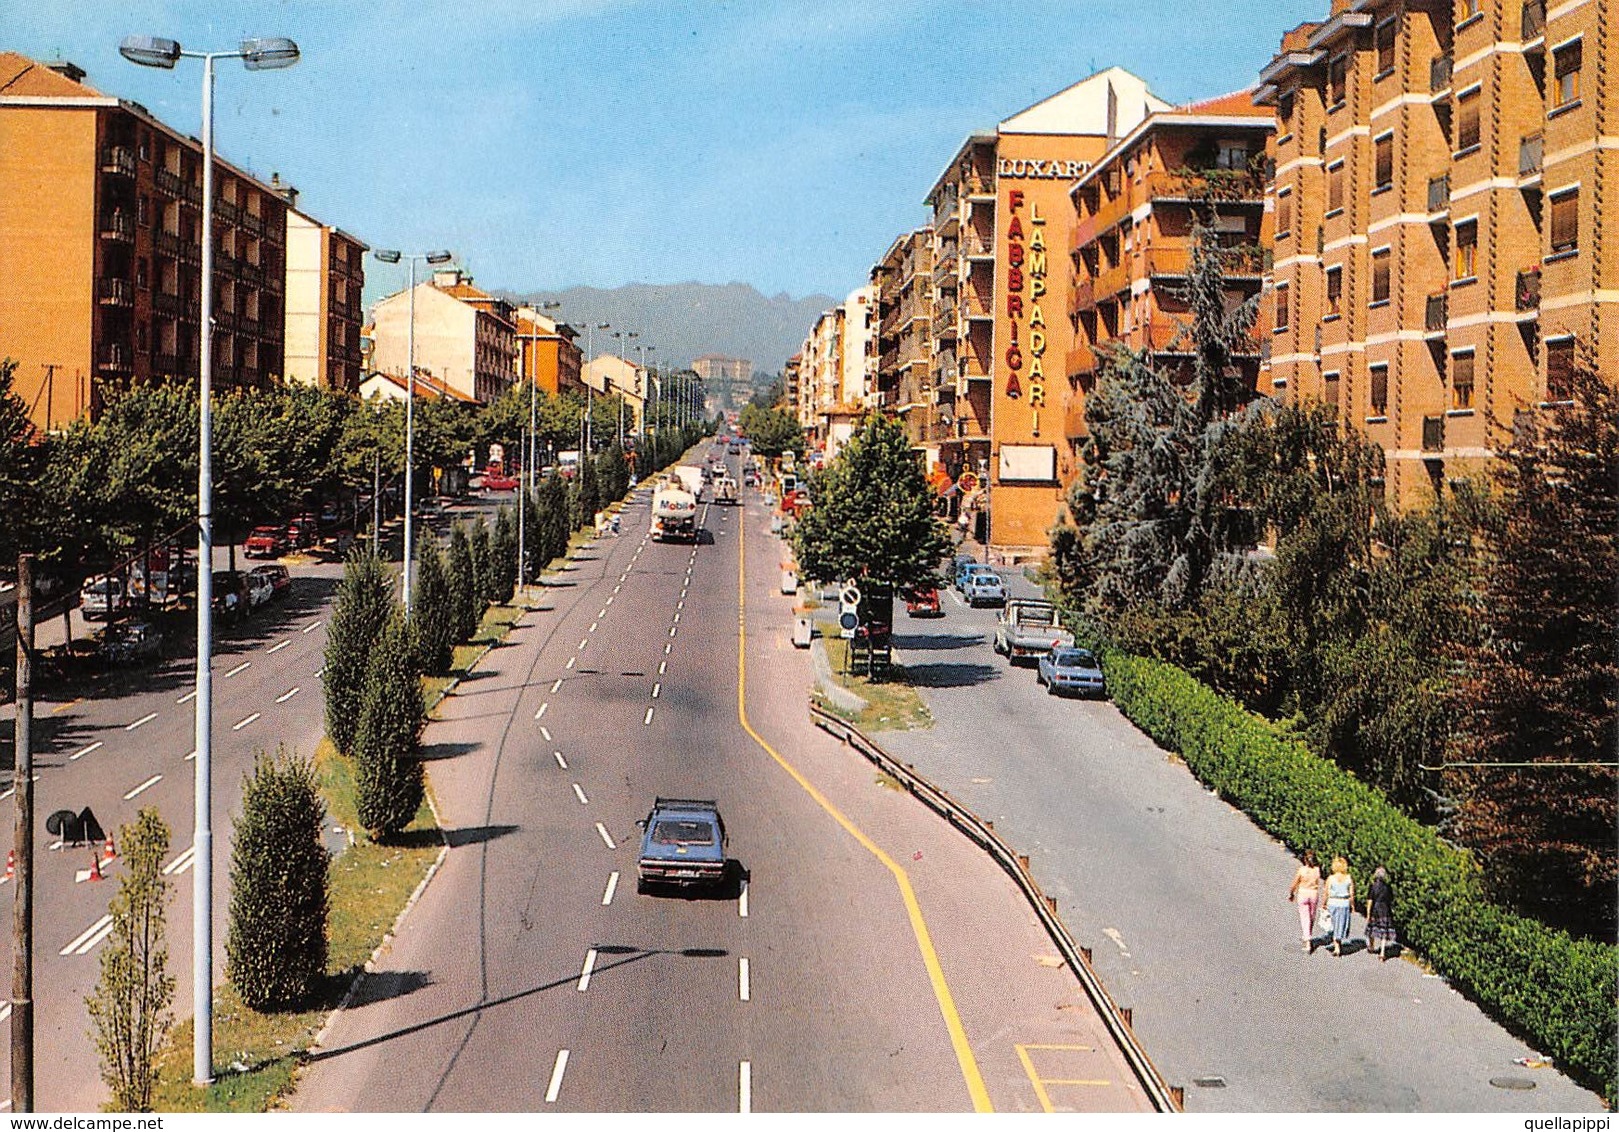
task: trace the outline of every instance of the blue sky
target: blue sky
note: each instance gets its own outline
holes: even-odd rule
[[[482,285],[520,290],[640,282],[748,282],[769,294],[844,293],[858,284],[895,235],[924,221],[922,198],[964,138],[1099,69],[1116,63],[1143,76],[1162,98],[1182,102],[1251,85],[1285,29],[1326,12],[1327,0],[1225,0],[1221,4],[1138,0],[842,0],[658,3],[623,0],[374,0],[175,0],[110,4],[103,0],[9,4],[0,44],[36,57],[73,59],[105,92],[139,101],[173,126],[199,131],[200,65],[166,73],[128,65],[115,50],[124,34],[162,34],[195,49],[227,48],[244,35],[286,35],[298,40],[305,57],[289,71],[249,74],[233,63],[222,66],[217,89],[217,140],[222,154],[266,178],[274,170],[302,190],[301,207],[377,246],[453,248]],[[386,288],[388,268],[368,263],[368,276]]]

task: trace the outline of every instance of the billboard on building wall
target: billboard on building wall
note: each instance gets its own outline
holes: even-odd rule
[[[1003,443],[999,449],[999,461],[998,482],[1005,483],[1022,482],[1047,484],[1056,482],[1056,448],[1050,445],[1016,445]]]

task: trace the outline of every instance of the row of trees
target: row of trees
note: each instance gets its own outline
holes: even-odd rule
[[[803,431],[792,409],[786,405],[763,404],[756,398],[743,407],[739,415],[739,424],[742,431],[749,439],[752,450],[760,457],[775,458],[789,451],[800,457],[805,453],[805,441]]]
[[[1089,432],[1082,474],[1068,494],[1068,521],[1053,532],[1053,565],[1063,594],[1084,627],[1127,650],[1175,663],[1269,718],[1291,723],[1316,751],[1376,786],[1403,809],[1478,852],[1496,896],[1557,926],[1611,937],[1615,927],[1615,779],[1611,765],[1619,691],[1613,644],[1619,632],[1612,580],[1619,575],[1619,398],[1588,366],[1569,406],[1522,413],[1495,475],[1453,485],[1425,505],[1399,511],[1383,498],[1383,453],[1323,406],[1255,400],[1227,363],[1252,321],[1251,306],[1228,312],[1212,233],[1203,232],[1190,282],[1192,381],[1125,350],[1107,357],[1085,410]],[[1253,552],[1260,540],[1274,545],[1273,555]]]

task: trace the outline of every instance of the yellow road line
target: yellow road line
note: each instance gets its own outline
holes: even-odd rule
[[[1034,1089],[1038,1100],[1044,1112],[1052,1114],[1055,1110],[1046,1091],[1042,1080],[1036,1071],[1027,1051],[1029,1047],[1018,1043],[1015,1047],[1026,1074]]]
[[[1042,1082],[1047,1085],[1082,1086],[1110,1086],[1112,1082],[1106,1079],[1059,1079],[1045,1078]]]
[[[744,730],[816,803],[890,872],[897,884],[955,1054],[976,1112],[994,1112],[993,1106],[951,994],[918,901],[906,872],[847,817],[798,770],[772,747],[751,725],[746,712],[746,586],[745,537],[739,540],[739,597],[738,718]]]
[[[83,698],[79,697],[53,708],[51,714],[58,714],[82,702]]]

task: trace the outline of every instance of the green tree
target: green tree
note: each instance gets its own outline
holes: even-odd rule
[[[261,1011],[299,1006],[308,999],[325,973],[328,953],[329,855],[321,840],[325,810],[313,764],[279,747],[274,759],[261,750],[256,754],[253,772],[245,781],[241,815],[233,825],[229,922],[226,944],[227,976],[248,1007]]]
[[[825,581],[858,578],[902,590],[920,584],[935,576],[941,559],[949,550],[949,538],[941,521],[934,515],[932,495],[902,427],[879,414],[869,415],[829,467],[814,479],[811,490],[816,505],[798,522],[792,539],[804,576]]]
[[[30,419],[28,406],[14,388],[16,365],[9,359],[0,359],[0,514],[8,517],[0,526],[0,562],[10,566],[22,550],[45,551],[42,526],[45,511],[40,493],[48,451],[39,442],[41,438]]]
[[[525,562],[522,577],[531,582],[538,577],[540,571],[548,561],[542,520],[537,501],[537,493],[524,490],[519,493],[520,506],[524,508],[523,523],[525,532],[524,549]]]
[[[751,402],[740,411],[739,424],[756,455],[767,458],[778,457],[788,450],[801,457],[804,451],[803,432],[794,414],[785,408],[761,407]]]
[[[365,675],[371,654],[376,646],[393,605],[390,582],[380,559],[357,546],[350,554],[338,589],[328,634],[323,675],[327,735],[340,752],[352,752],[360,717]]]
[[[578,506],[579,514],[576,526],[583,528],[593,525],[596,513],[603,507],[596,460],[582,460],[578,474]]]
[[[167,972],[166,911],[168,880],[161,868],[170,845],[170,832],[155,808],[143,808],[133,823],[120,827],[118,838],[124,847],[124,871],[109,907],[112,928],[101,952],[99,980],[86,1000],[103,1079],[111,1090],[113,1106],[121,1111],[150,1112],[157,1072],[156,1055],[171,1028],[175,981]]]
[[[570,533],[568,507],[569,502],[566,484],[559,475],[553,474],[542,478],[536,493],[539,516],[539,524],[537,531],[542,549],[542,565],[566,554]]]
[[[419,651],[419,664],[425,672],[436,675],[446,673],[451,665],[454,647],[459,639],[460,616],[454,604],[451,586],[442,555],[435,539],[429,537],[419,540],[417,547],[417,566],[414,582],[411,617]]]
[[[478,599],[476,571],[469,538],[463,525],[457,521],[452,528],[447,557],[450,603],[455,619],[456,641],[468,641],[476,632],[481,614]]]
[[[517,531],[512,508],[503,506],[498,511],[492,542],[493,564],[493,585],[492,600],[498,604],[508,604],[512,599],[516,583],[517,563]]]
[[[480,618],[484,611],[494,600],[495,586],[495,565],[491,534],[483,517],[479,516],[472,525],[469,540],[469,546],[472,556],[476,615]]]
[[[1444,789],[1459,805],[1450,833],[1480,853],[1494,892],[1551,923],[1610,939],[1615,928],[1617,774],[1610,764],[1619,745],[1619,608],[1614,587],[1619,574],[1619,393],[1588,363],[1576,368],[1570,403],[1522,414],[1498,469],[1498,508],[1488,529],[1479,575],[1482,640],[1464,659],[1452,699],[1459,719],[1452,762],[1484,765],[1454,766],[1444,775]]]
[[[418,744],[425,724],[425,708],[415,655],[413,634],[401,611],[394,612],[370,660],[354,754],[358,820],[375,840],[399,834],[413,819],[424,797],[424,779]]]

